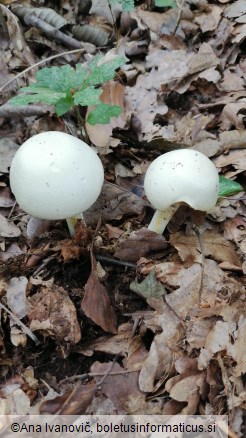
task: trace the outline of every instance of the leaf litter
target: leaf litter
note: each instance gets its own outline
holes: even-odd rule
[[[1,413],[128,413],[195,414],[199,412],[229,415],[230,430],[239,438],[243,436],[243,416],[246,398],[244,377],[246,372],[245,254],[246,214],[244,192],[221,198],[205,220],[189,209],[180,208],[163,236],[158,236],[146,228],[153,212],[144,196],[143,187],[144,174],[149,164],[156,156],[169,150],[190,147],[201,151],[213,160],[221,175],[236,180],[245,188],[245,97],[244,77],[246,69],[243,48],[246,36],[245,2],[197,2],[190,0],[184,2],[181,16],[177,9],[148,9],[146,2],[139,2],[132,11],[126,12],[115,3],[112,10],[119,29],[115,32],[112,16],[104,3],[93,0],[91,8],[68,1],[64,8],[56,6],[54,16],[46,16],[47,9],[54,6],[46,0],[38,10],[43,24],[35,29],[35,38],[30,45],[31,30],[27,20],[35,5],[29,0],[25,4],[25,34],[22,17],[19,22],[11,5],[2,10],[7,23],[3,41],[13,41],[4,47],[1,68],[3,74],[0,116],[1,142],[0,270],[1,311],[2,315],[0,373],[5,383],[1,384]],[[64,222],[41,222],[27,216],[15,204],[10,192],[3,191],[8,187],[8,173],[12,158],[19,144],[36,132],[53,129],[75,133],[78,128],[73,117],[58,119],[50,109],[41,112],[24,105],[18,118],[13,121],[15,110],[3,108],[16,93],[15,73],[32,65],[28,78],[34,79],[41,46],[46,59],[69,44],[82,48],[81,52],[68,51],[54,62],[47,61],[45,67],[61,67],[67,63],[74,69],[75,65],[93,61],[102,28],[109,47],[100,49],[111,60],[116,55],[127,56],[127,63],[118,70],[116,80],[108,82],[101,97],[102,102],[123,106],[125,112],[105,125],[87,125],[89,138],[98,149],[104,164],[106,181],[99,199],[85,215],[88,233],[79,223],[74,239],[70,239]],[[81,16],[89,30],[90,43],[83,41],[84,35],[69,37],[63,23],[78,24]],[[59,28],[59,40],[45,33],[44,23],[54,18],[62,24],[50,23]],[[22,73],[18,78],[20,87],[32,85]],[[199,228],[203,246],[194,232],[192,222]],[[101,217],[101,223],[93,240],[92,236]],[[6,334],[12,346],[7,349]],[[118,37],[117,48],[111,48]],[[104,375],[106,379],[98,386]]]

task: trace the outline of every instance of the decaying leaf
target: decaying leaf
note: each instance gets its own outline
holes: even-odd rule
[[[153,330],[154,326],[157,329],[162,329],[161,334],[156,334],[151,345],[148,358],[145,360],[139,376],[139,385],[141,390],[147,392],[155,391],[155,382],[162,378],[167,373],[169,373],[173,370],[174,362],[181,354],[178,345],[180,339],[183,333],[183,330],[180,321],[174,312],[164,303],[163,304],[162,314],[154,315],[150,319],[146,319],[144,323],[148,327]]]
[[[87,385],[78,385],[71,391],[67,392],[52,399],[42,402],[39,409],[41,415],[52,415],[56,414],[63,415],[77,415],[84,414],[87,408],[92,401],[97,389],[96,384],[92,383]]]
[[[10,237],[12,238],[17,237],[21,234],[21,230],[13,223],[7,220],[4,216],[0,215],[0,236],[5,237]]]
[[[216,231],[212,230],[206,230],[201,236],[203,243],[204,249],[204,253],[205,257],[211,257],[219,262],[228,262],[241,267],[241,261],[232,244]],[[178,232],[170,235],[170,241],[172,244],[178,251],[182,261],[192,263],[197,262],[201,262],[201,250],[198,238],[194,235],[184,235],[184,233]]]
[[[68,294],[63,288],[53,285],[51,288],[43,287],[35,294],[30,297],[28,315],[30,322],[30,328],[35,331],[36,330],[41,331],[46,336],[50,336],[58,341],[67,342],[74,344],[79,342],[81,338],[81,331],[78,322],[75,307]]]
[[[139,398],[143,400],[145,399],[145,394],[140,391],[138,384],[138,371],[126,372],[119,364],[115,364],[112,371],[112,374],[109,375],[102,384],[101,388],[104,394],[113,401],[114,405],[119,412],[123,413],[128,411],[127,406],[131,398],[138,398],[139,402],[140,402]],[[106,373],[111,365],[110,362],[103,364],[95,361],[91,368],[91,373]],[[95,379],[99,381],[99,377]]]
[[[91,273],[89,278],[85,286],[85,294],[81,304],[81,306],[86,316],[90,318],[105,331],[112,333],[117,333],[116,326],[116,315],[113,306],[111,305],[109,297],[106,289],[104,285],[100,283],[97,275],[96,266],[96,261],[93,255],[91,255]]]
[[[165,289],[163,285],[159,282],[157,281],[156,277],[156,273],[153,269],[148,276],[140,283],[136,281],[132,282],[130,285],[130,289],[134,292],[135,292],[142,297],[146,299],[152,297],[157,298],[161,298],[165,293]]]
[[[145,256],[153,251],[159,251],[163,250],[167,247],[167,243],[164,237],[155,233],[156,232],[151,231],[146,228],[142,228],[139,230],[133,231],[127,239],[119,243],[118,247],[114,255],[118,258],[122,260],[132,261],[136,261],[140,259],[140,257]]]
[[[98,199],[91,208],[86,211],[84,215],[86,224],[94,226],[98,223],[100,216],[103,222],[108,222],[114,220],[119,220],[123,217],[126,217],[134,214],[138,215],[142,213],[145,207],[145,203],[143,199],[135,195],[129,191],[107,182],[105,182],[101,193]]]

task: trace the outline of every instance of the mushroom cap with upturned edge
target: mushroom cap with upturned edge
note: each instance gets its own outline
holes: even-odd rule
[[[79,139],[63,132],[55,131],[50,131],[35,135],[22,144],[16,153],[13,159],[10,170],[10,183],[11,189],[18,203],[23,210],[33,216],[44,219],[63,219],[71,217],[84,212],[97,200],[102,188],[104,177],[104,171],[101,161],[92,148]]]
[[[144,187],[146,195],[150,203],[158,210],[164,211],[175,203],[184,202],[196,210],[207,211],[214,207],[218,198],[219,186],[219,176],[216,167],[208,157],[198,151],[189,149],[180,149],[163,154],[155,159],[151,164],[147,170],[145,178]]]

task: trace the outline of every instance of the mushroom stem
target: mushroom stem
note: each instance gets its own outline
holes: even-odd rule
[[[180,203],[174,203],[176,204],[172,205],[167,209],[163,211],[159,210],[156,210],[150,223],[148,227],[149,230],[161,235],[164,231],[169,222],[174,214],[176,212],[180,205]]]
[[[81,213],[79,214],[66,219],[68,228],[70,233],[71,237],[73,237],[75,232],[75,225],[78,219],[82,220],[82,221],[85,225],[85,221],[84,218],[83,213]]]

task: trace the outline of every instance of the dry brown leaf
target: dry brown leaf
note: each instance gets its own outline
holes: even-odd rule
[[[178,401],[183,402],[187,402],[187,405],[180,413],[184,415],[193,415],[196,413],[198,404],[200,400],[200,395],[201,389],[204,383],[205,377],[204,373],[198,373],[196,374],[190,375],[182,377],[177,381],[177,379],[175,383],[175,377],[169,380],[166,385],[166,388],[169,392],[170,397]],[[169,384],[174,380],[174,385]]]
[[[13,223],[9,221],[3,216],[0,213],[0,235],[1,237],[5,237],[12,238],[20,236],[21,232],[21,230]]]
[[[203,242],[204,248],[204,253],[205,257],[211,257],[219,262],[228,262],[240,267],[241,265],[241,261],[232,244],[225,239],[222,235],[218,234],[218,232],[214,230],[206,230],[201,236]],[[185,235],[181,232],[170,234],[170,241],[173,246],[177,249],[182,260],[187,263],[201,262],[202,258],[200,245],[197,236],[193,235]]]
[[[240,130],[244,129],[244,121],[245,117],[244,115],[246,107],[246,99],[244,98],[237,101],[239,102],[233,103],[228,103],[224,108],[222,112],[220,117],[221,123],[221,129],[224,130],[228,131],[231,127],[235,127],[236,129]]]
[[[102,191],[98,199],[91,208],[86,211],[84,215],[85,219],[87,225],[96,226],[101,217],[102,222],[108,222],[114,220],[120,220],[123,216],[136,215],[140,215],[143,211],[146,204],[144,200],[129,191],[114,184],[106,182],[104,183]]]
[[[167,243],[164,237],[155,233],[156,232],[151,231],[146,228],[142,228],[132,232],[128,238],[122,242],[120,242],[114,256],[122,260],[132,261],[133,262],[139,260],[139,258],[148,254],[152,251],[159,251],[164,249],[167,247]]]
[[[30,297],[28,315],[30,322],[30,326],[31,330],[41,330],[45,336],[50,336],[58,341],[73,343],[78,343],[81,338],[81,333],[77,318],[75,307],[68,294],[63,288],[54,285],[50,288],[43,287],[35,294]]]
[[[40,414],[52,415],[56,414],[63,415],[77,415],[84,414],[86,410],[92,401],[97,389],[96,384],[92,383],[87,385],[78,385],[71,391],[65,393],[65,394],[58,396],[53,399],[42,402],[39,409]]]
[[[246,372],[246,351],[245,347],[246,331],[246,318],[242,316],[239,318],[237,331],[234,334],[234,339],[235,337],[234,343],[230,345],[227,349],[227,351],[233,358],[237,363],[237,365],[233,370],[233,375],[237,377]]]
[[[145,320],[144,324],[148,327],[153,330],[153,327],[160,328],[163,330],[160,334],[155,335],[151,345],[148,358],[145,361],[142,367],[139,378],[139,385],[141,390],[145,392],[151,392],[154,390],[156,381],[165,375],[165,373],[170,373],[173,369],[175,360],[182,354],[178,346],[179,339],[182,335],[182,331],[179,320],[173,311],[163,302],[163,310],[162,314],[154,316],[149,320]]]
[[[109,224],[105,224],[106,228],[107,228],[108,238],[109,240],[114,239],[118,239],[124,232],[123,230],[117,227],[115,227]]]
[[[215,158],[214,163],[215,164],[217,168],[222,168],[231,165],[237,170],[241,172],[246,170],[246,157],[245,150],[241,150],[240,149],[236,150],[231,150],[228,154],[224,155],[221,154],[221,155]],[[238,131],[233,131],[235,134],[234,142],[236,142],[240,141],[240,132]],[[245,148],[246,140],[246,135],[244,139],[243,137],[244,146]],[[230,135],[228,134],[230,133],[226,132],[223,134]]]
[[[91,273],[89,278],[85,286],[85,294],[81,304],[81,307],[86,315],[86,316],[90,318],[105,331],[112,333],[117,333],[116,324],[116,315],[112,305],[111,305],[109,297],[105,286],[100,283],[97,275],[96,266],[96,261],[93,255],[91,257]]]
[[[141,392],[138,386],[138,372],[134,371],[130,372],[126,372],[120,365],[116,363],[112,369],[112,374],[109,374],[101,386],[102,392],[113,402],[119,413],[123,413],[128,411],[127,406],[131,398],[137,398],[140,403],[145,400],[145,394]],[[112,363],[103,363],[95,362],[92,366],[90,371],[93,373],[98,373],[103,374],[107,372]],[[97,381],[101,376],[96,378]],[[118,373],[114,375],[113,373]]]

